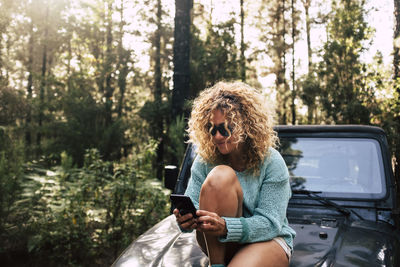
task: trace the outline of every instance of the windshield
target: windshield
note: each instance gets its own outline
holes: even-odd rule
[[[379,144],[376,140],[372,139],[354,138],[286,138],[282,137],[280,140],[280,151],[289,169],[292,189],[297,190],[321,191],[325,196],[360,198],[380,198],[386,194],[384,183],[385,183],[381,152]]]

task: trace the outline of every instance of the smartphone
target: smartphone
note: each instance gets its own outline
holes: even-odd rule
[[[174,206],[178,209],[180,214],[183,215],[187,214],[188,213],[192,213],[193,217],[196,218],[197,218],[196,211],[196,209],[193,203],[190,198],[190,197],[184,195],[172,194],[171,194],[170,198]]]

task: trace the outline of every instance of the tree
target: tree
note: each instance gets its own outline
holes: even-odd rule
[[[265,54],[272,60],[273,64],[266,72],[265,74],[274,74],[275,78],[276,102],[277,104],[276,109],[279,124],[287,124],[289,118],[290,94],[290,90],[286,75],[286,70],[287,66],[286,62],[288,53],[290,48],[286,38],[289,30],[285,27],[291,24],[285,15],[289,7],[286,2],[288,0],[282,0],[273,2],[267,1],[262,1],[258,17],[258,27],[263,30],[260,36],[260,41],[265,44],[265,49],[258,51],[258,53]]]
[[[123,47],[123,40],[125,33],[124,27],[126,23],[124,19],[124,1],[122,0],[120,3],[119,11],[120,15],[118,38],[117,59],[118,60],[116,69],[118,73],[118,80],[119,96],[118,100],[117,109],[118,118],[121,119],[123,114],[124,105],[124,101],[127,83],[127,77],[130,70],[129,66],[128,66],[131,61],[130,54],[131,56],[131,51]]]
[[[320,83],[316,74],[314,71],[313,71],[305,75],[300,83],[301,90],[299,94],[301,99],[308,109],[307,114],[307,123],[309,124],[318,123],[318,120],[316,112],[318,104],[318,100],[322,92]]]
[[[398,0],[394,0],[394,15],[395,19],[394,36],[394,40],[395,40],[394,44],[393,59],[394,75],[394,79],[397,80],[400,76],[400,44],[399,46],[400,38],[400,1]],[[398,87],[397,90],[400,90]]]
[[[295,0],[291,0],[291,37],[292,43],[291,47],[292,53],[292,71],[291,75],[292,85],[291,92],[292,90],[291,97],[291,112],[292,124],[295,125],[297,121],[296,114],[296,100],[298,92],[297,93],[295,74],[296,73],[295,68],[295,44],[296,42],[299,38],[299,30],[297,30],[297,25],[300,20],[299,17],[299,11],[295,9]]]
[[[245,16],[244,7],[244,0],[240,0],[240,36],[241,40],[240,47],[240,73],[241,81],[244,82],[246,81],[246,66],[245,55],[246,45],[244,39],[244,20]]]
[[[153,2],[147,2],[148,8],[148,24],[156,29],[149,34],[149,40],[152,45],[149,52],[151,61],[151,69],[154,74],[149,80],[151,85],[152,99],[148,100],[143,107],[140,112],[141,117],[145,119],[150,126],[149,131],[151,136],[158,144],[156,152],[156,156],[153,163],[154,168],[156,171],[156,175],[161,181],[164,164],[166,142],[168,142],[166,132],[168,132],[168,127],[172,124],[166,123],[172,120],[167,111],[168,102],[164,99],[170,99],[170,90],[168,90],[169,84],[168,76],[171,71],[170,62],[172,51],[167,47],[171,45],[172,34],[172,30],[168,24],[163,21],[167,15],[166,11],[163,8],[161,0],[157,0]]]
[[[113,75],[115,71],[114,66],[116,60],[114,50],[113,44],[114,40],[113,31],[113,19],[112,21],[113,10],[112,1],[107,1],[106,20],[105,22],[106,26],[106,44],[105,59],[104,64],[102,68],[103,72],[101,75],[105,77],[105,86],[103,85],[100,87],[104,90],[103,94],[105,99],[105,127],[109,127],[113,121],[112,115],[113,111],[113,97],[115,89],[115,81]]]
[[[334,15],[328,26],[329,39],[324,46],[323,62],[321,62],[319,72],[322,83],[322,93],[321,100],[328,119],[336,123],[365,124],[370,124],[371,114],[364,102],[364,97],[370,101],[375,97],[369,93],[366,81],[366,65],[360,61],[360,54],[365,50],[364,43],[370,39],[372,31],[365,19],[364,0],[340,0],[338,1],[333,1],[332,8]]]
[[[8,79],[8,73],[9,71],[7,67],[7,51],[10,44],[10,36],[8,32],[10,23],[12,21],[12,17],[15,13],[16,10],[19,5],[19,1],[11,0],[4,0],[0,2],[0,61],[0,86],[7,86],[9,82]]]
[[[124,27],[123,2],[118,6],[112,1],[100,0],[95,3],[82,3],[82,8],[86,13],[86,17],[77,17],[73,35],[77,37],[72,42],[72,53],[79,64],[78,68],[72,71],[69,83],[71,87],[65,100],[67,100],[64,111],[69,115],[70,121],[64,126],[73,131],[72,125],[82,130],[81,135],[74,138],[82,138],[81,142],[76,145],[75,156],[79,155],[78,162],[82,164],[84,149],[96,147],[104,158],[110,160],[120,159],[122,148],[126,149],[125,132],[127,125],[123,115],[128,73],[131,69],[132,56],[130,50],[124,48],[123,42],[125,33]],[[87,101],[87,114],[78,114],[69,108],[74,103],[79,106]],[[91,129],[84,125],[77,127],[76,124],[83,123],[88,119],[89,114],[94,124]],[[113,15],[119,13],[118,17]]]
[[[36,144],[38,148],[38,153],[41,154],[41,143],[43,127],[44,107],[44,100],[46,87],[47,57],[48,50],[47,45],[48,40],[49,24],[48,25],[49,21],[48,22],[49,16],[49,7],[47,6],[45,11],[44,28],[42,47],[42,58],[41,77],[39,95],[39,104],[38,127],[36,143]]]
[[[327,4],[311,0],[301,0],[304,9],[305,19],[305,31],[307,47],[307,73],[301,77],[298,89],[298,94],[303,103],[307,106],[307,115],[306,122],[309,124],[316,124],[320,123],[320,115],[318,111],[321,104],[320,101],[320,97],[322,93],[319,78],[312,59],[314,53],[311,42],[311,30],[313,25],[317,24],[322,25],[326,25],[330,15],[330,11],[320,7]],[[310,15],[310,7],[319,10],[318,15],[314,17]]]
[[[33,62],[34,37],[33,26],[34,28],[32,21],[31,21],[29,29],[30,29],[29,33],[28,52],[28,60],[27,64],[28,78],[26,90],[27,94],[27,100],[28,104],[32,103],[33,77]],[[26,117],[25,134],[25,140],[28,152],[30,150],[31,142],[32,142],[31,131],[32,114],[31,109],[29,109]]]
[[[191,55],[191,92],[190,96],[194,97],[203,89],[212,85],[221,80],[236,80],[242,78],[241,58],[239,49],[236,44],[235,33],[235,27],[236,21],[233,17],[228,20],[215,25],[214,26],[210,20],[206,21],[207,28],[205,40],[201,38],[199,29],[194,25],[192,26]]]
[[[175,15],[174,45],[174,59],[173,57],[174,68],[173,81],[174,85],[172,97],[172,110],[173,118],[184,114],[184,103],[187,98],[190,84],[190,24],[191,26],[190,12],[193,4],[191,0],[175,0],[175,7],[176,8]]]
[[[23,1],[19,7],[25,19],[15,19],[13,24],[16,31],[25,38],[18,37],[21,41],[16,42],[12,50],[12,55],[18,55],[10,60],[21,62],[25,71],[17,78],[21,81],[25,81],[26,85],[23,84],[15,86],[15,90],[26,90],[26,100],[29,107],[24,125],[25,137],[25,141],[27,146],[26,153],[28,158],[34,156],[39,157],[43,148],[43,138],[55,135],[51,131],[51,125],[55,120],[55,114],[60,111],[60,106],[54,102],[61,96],[60,92],[61,88],[53,73],[55,65],[59,62],[58,56],[61,50],[62,44],[62,33],[58,30],[64,22],[62,15],[69,5],[63,1],[52,1],[36,0],[27,2]],[[16,70],[11,70],[15,79]],[[35,147],[32,147],[34,138],[36,138]],[[36,153],[30,153],[36,151]]]
[[[400,129],[400,113],[399,115],[400,109],[400,47],[399,43],[400,37],[400,0],[394,0],[394,15],[395,19],[394,36],[395,43],[393,56],[394,76],[393,74],[394,82],[394,87],[393,89],[395,97],[394,102],[395,110],[398,112],[395,112],[395,127],[394,149],[394,156],[396,161],[395,164],[395,176],[398,186],[398,190],[400,190],[400,139],[399,135]]]
[[[239,51],[235,42],[235,31],[234,26],[237,22],[233,17],[227,21],[213,26],[209,21],[207,35],[205,42],[206,52],[204,60],[205,68],[205,73],[201,74],[206,76],[206,87],[210,86],[223,79],[226,80],[233,80],[241,78],[240,67],[240,58]]]

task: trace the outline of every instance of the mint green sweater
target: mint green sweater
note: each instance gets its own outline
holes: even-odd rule
[[[220,239],[221,242],[228,242],[251,243],[270,240],[276,237],[282,237],[292,250],[293,248],[293,239],[295,236],[295,232],[288,224],[286,213],[288,203],[291,193],[288,170],[284,161],[279,152],[272,148],[269,154],[261,165],[259,176],[255,176],[248,172],[235,172],[238,178],[242,188],[244,200],[243,203],[243,217],[238,218],[224,217],[228,232],[226,237]],[[199,208],[199,195],[201,187],[208,174],[215,166],[208,164],[198,155],[194,161],[191,170],[191,176],[185,194],[191,198],[196,208]]]

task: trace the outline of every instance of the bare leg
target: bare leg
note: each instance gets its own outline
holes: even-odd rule
[[[234,217],[240,217],[242,214],[243,192],[235,172],[231,167],[223,165],[219,165],[210,172],[201,188],[199,201],[200,209],[217,213],[219,216]],[[206,234],[206,238],[210,255],[208,255],[211,263],[214,264],[225,264],[225,256],[226,244],[219,242],[217,237]],[[202,233],[197,232],[197,240],[201,247],[205,250],[205,245],[203,235]]]

